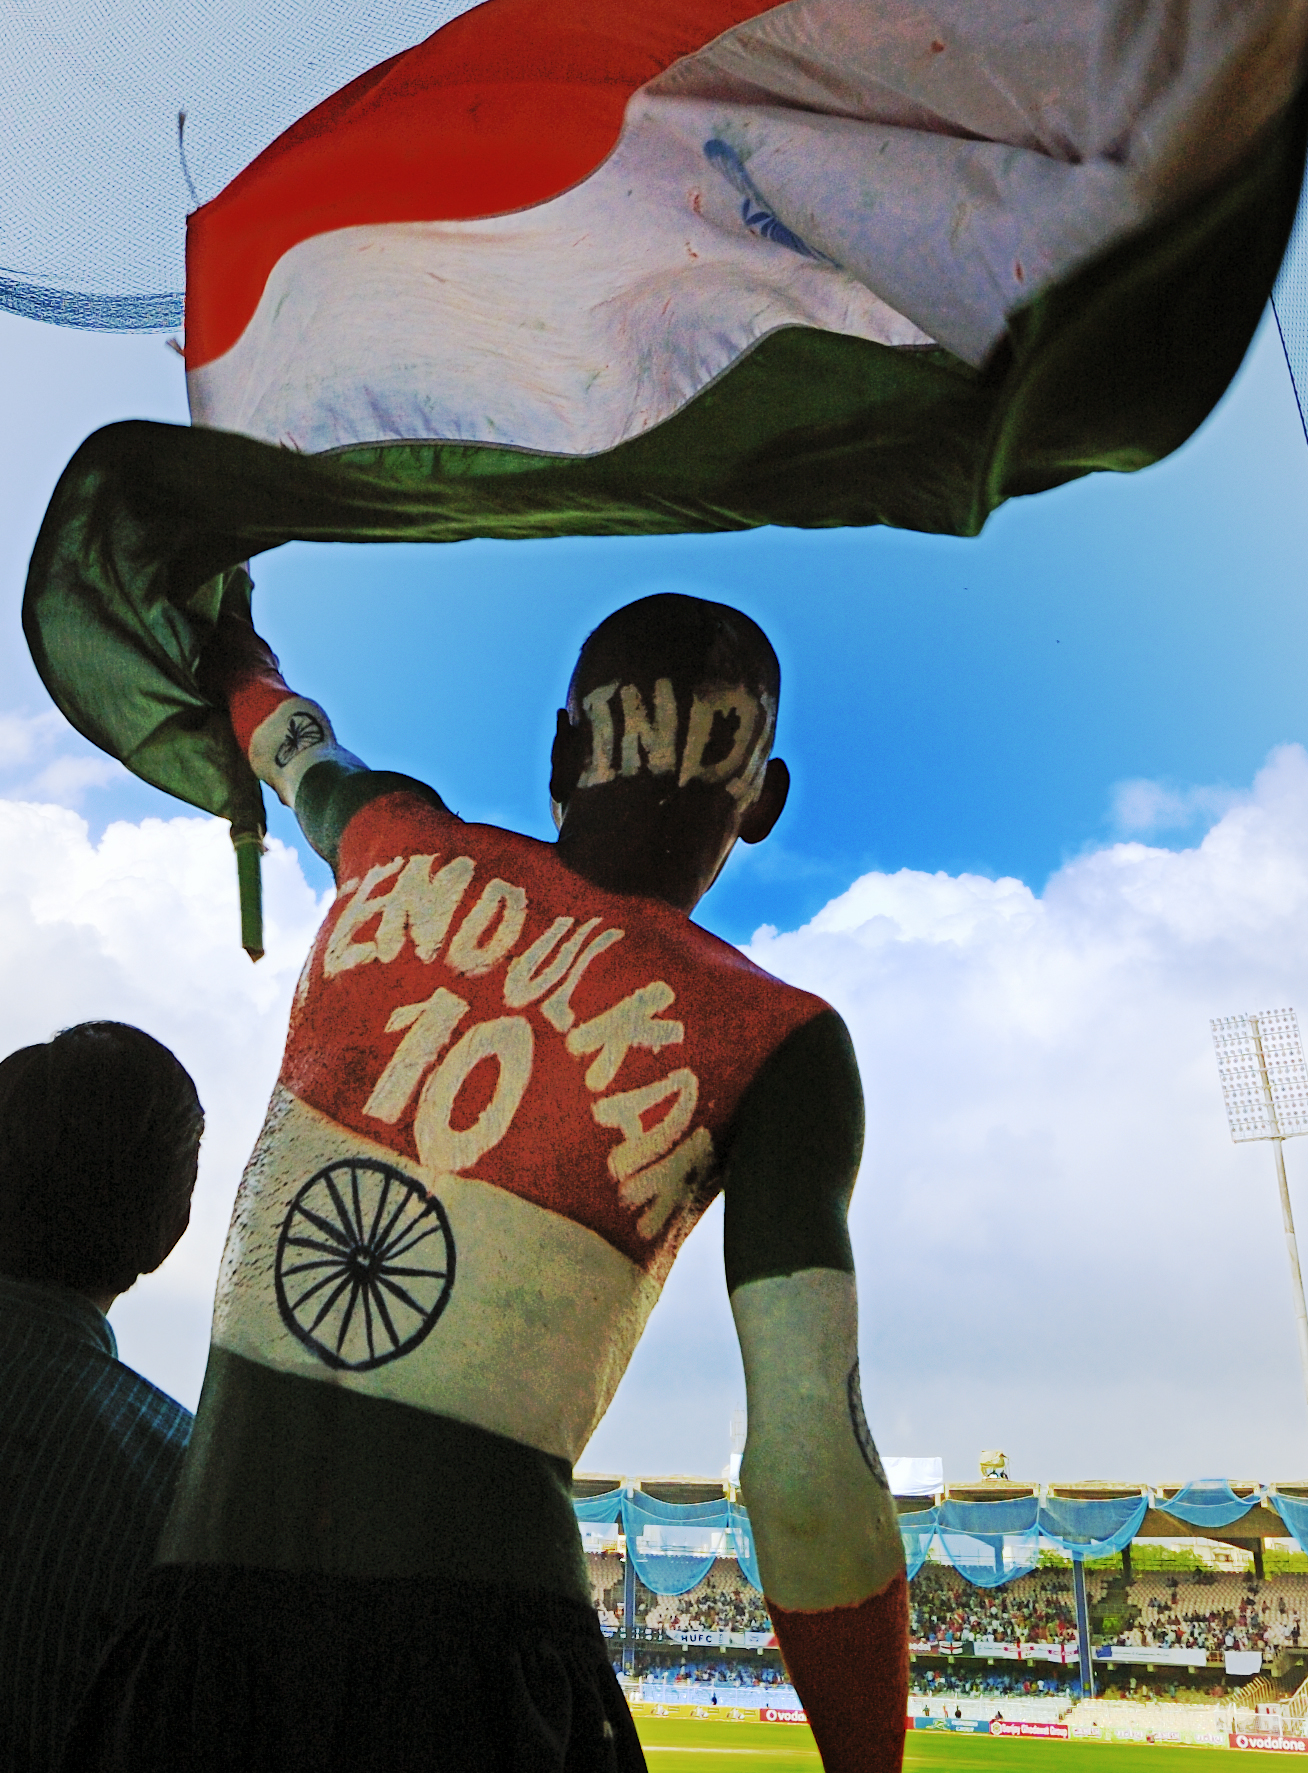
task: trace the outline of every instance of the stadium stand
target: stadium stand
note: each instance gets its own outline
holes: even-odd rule
[[[1261,1651],[1270,1662],[1281,1648],[1308,1645],[1308,1574],[1273,1575],[1260,1581],[1253,1575],[1199,1572],[1139,1573],[1125,1587],[1134,1617],[1117,1641],[1134,1646],[1170,1648],[1201,1648],[1213,1654],[1229,1649]]]
[[[1308,1493],[1203,1483],[1146,1492],[1142,1486],[1079,1485],[1039,1491],[999,1479],[945,1492],[967,1504],[1024,1500],[1025,1514],[1011,1506],[988,1541],[989,1520],[977,1513],[950,1516],[938,1502],[939,1538],[919,1534],[910,1591],[912,1670],[910,1710],[929,1727],[965,1728],[1002,1714],[1007,1721],[1066,1721],[1075,1735],[1215,1742],[1231,1732],[1308,1735],[1308,1554]],[[577,1498],[591,1502],[587,1562],[597,1612],[628,1690],[656,1703],[767,1707],[797,1704],[776,1646],[747,1541],[734,1539],[731,1517],[705,1577],[681,1595],[658,1595],[645,1586],[670,1570],[642,1552],[628,1575],[622,1516],[606,1499],[639,1491],[673,1507],[711,1503],[725,1496],[738,1511],[735,1490],[706,1479],[580,1479]],[[1083,1694],[1073,1568],[1064,1541],[1033,1548],[1032,1511],[1049,1497],[1112,1506],[1095,1517],[1117,1532],[1115,1547],[1084,1565],[1093,1693]],[[1018,1573],[1004,1580],[991,1545],[1014,1546]],[[919,1497],[900,1511],[923,1521]],[[1063,1533],[1070,1515],[1047,1515]]]
[[[1061,1644],[1076,1644],[1076,1626],[1070,1570],[1040,1571],[996,1589],[982,1590],[973,1587],[949,1566],[925,1563],[911,1584],[910,1638],[919,1647],[983,1642]]]
[[[682,1630],[739,1633],[771,1633],[771,1623],[764,1600],[741,1575],[735,1561],[719,1559],[713,1566],[704,1582],[686,1595],[662,1598],[648,1615],[647,1625],[660,1627],[665,1631]]]
[[[586,1552],[586,1561],[593,1599],[602,1628],[607,1632],[616,1631],[621,1623],[623,1605],[624,1563],[621,1557],[612,1553]]]

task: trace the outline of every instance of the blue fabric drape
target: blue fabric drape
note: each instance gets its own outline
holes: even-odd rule
[[[616,1522],[620,1517],[624,1492],[621,1487],[586,1499],[573,1499],[574,1512],[578,1521],[604,1524]]]
[[[1308,1551],[1308,1499],[1283,1496],[1277,1490],[1271,1490],[1265,1498],[1278,1512],[1301,1550]]]
[[[762,1594],[762,1588],[752,1530],[747,1510],[739,1504],[731,1503],[729,1507],[730,1530],[740,1569],[755,1590]]]
[[[909,1579],[918,1574],[937,1536],[951,1565],[973,1586],[997,1588],[1035,1569],[1045,1544],[1078,1561],[1120,1552],[1138,1533],[1149,1505],[1148,1495],[1115,1499],[1030,1497],[990,1502],[944,1501],[937,1506],[900,1515],[899,1524]],[[682,1595],[702,1582],[717,1557],[735,1555],[747,1582],[762,1593],[753,1533],[746,1508],[727,1499],[688,1505],[663,1502],[640,1491],[615,1490],[573,1503],[579,1522],[611,1523],[621,1519],[634,1569],[647,1588],[660,1595]],[[1287,1498],[1274,1491],[1242,1501],[1224,1480],[1197,1480],[1185,1486],[1165,1509],[1193,1525],[1219,1527],[1235,1521],[1263,1499],[1276,1509],[1300,1547],[1308,1552],[1308,1499]]]
[[[1040,1498],[1032,1497],[986,1502],[962,1502],[947,1500],[939,1506],[940,1530],[971,1535],[1026,1535],[1036,1530]]]
[[[950,1533],[942,1530],[939,1537],[950,1563],[973,1586],[984,1588],[998,1587],[1029,1573],[1038,1566],[1040,1551],[1039,1533],[978,1536]]]
[[[1236,1495],[1227,1481],[1219,1479],[1204,1479],[1189,1482],[1170,1500],[1157,1500],[1156,1507],[1190,1524],[1217,1528],[1230,1525],[1242,1517],[1262,1499],[1258,1491],[1247,1499]]]
[[[619,1488],[588,1499],[574,1499],[574,1513],[579,1523],[609,1524],[621,1520],[636,1572],[650,1592],[670,1596],[683,1594],[703,1580],[716,1557],[734,1552],[744,1576],[757,1591],[762,1591],[752,1530],[746,1508],[726,1500],[690,1505],[668,1503],[642,1493]]]
[[[939,1508],[939,1538],[950,1562],[972,1585],[985,1588],[1000,1586],[1030,1571],[1038,1565],[1040,1545],[1037,1523],[1038,1497],[1032,1497],[981,1503],[946,1500]]]
[[[704,1580],[717,1557],[727,1550],[730,1506],[726,1498],[708,1503],[681,1505],[662,1502],[637,1491],[624,1496],[622,1507],[627,1553],[641,1582],[654,1594],[674,1596],[688,1592]]]
[[[939,1508],[934,1507],[903,1514],[899,1517],[899,1527],[906,1560],[907,1576],[910,1581],[916,1576],[925,1560],[931,1543],[936,1534],[939,1518]]]
[[[1121,1551],[1134,1537],[1143,1521],[1148,1505],[1147,1495],[1119,1499],[1091,1499],[1047,1497],[1039,1510],[1040,1531],[1065,1554],[1075,1559],[1094,1558]]]

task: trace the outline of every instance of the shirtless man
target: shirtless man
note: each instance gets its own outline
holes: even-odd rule
[[[863,1141],[861,1088],[845,1025],[824,1002],[776,981],[688,919],[736,843],[766,838],[786,801],[788,772],[770,753],[780,684],[776,654],[754,622],[724,605],[660,595],[619,610],[583,646],[552,750],[556,845],[461,821],[421,782],[368,768],[337,744],[326,712],[289,689],[241,609],[224,615],[203,671],[257,773],[289,805],[339,883],[296,994],[281,1076],[237,1200],[217,1293],[211,1357],[190,1451],[141,1616],[109,1659],[70,1753],[69,1767],[300,1769],[632,1769],[644,1763],[596,1621],[571,1503],[571,1469],[607,1407],[680,1245],[719,1187],[725,1188],[725,1270],[746,1371],[750,1431],[741,1474],[769,1610],[829,1773],[899,1767],[907,1686],[907,1592],[897,1519],[859,1398],[854,1274],[845,1216]]]

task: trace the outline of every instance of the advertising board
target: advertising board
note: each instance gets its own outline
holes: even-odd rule
[[[757,1707],[740,1707],[720,1704],[716,1705],[675,1704],[629,1700],[629,1709],[634,1717],[674,1718],[729,1722],[757,1722],[761,1714]]]
[[[799,1709],[781,1708],[764,1708],[758,1715],[761,1722],[785,1724],[807,1724],[808,1720],[805,1711]]]
[[[1094,1650],[1095,1660],[1126,1664],[1141,1664],[1159,1666],[1205,1667],[1208,1653],[1202,1648],[1185,1648],[1142,1645],[1103,1645]]]
[[[669,1641],[691,1646],[748,1648],[752,1649],[777,1647],[777,1638],[773,1632],[699,1630],[676,1628],[665,1628],[663,1635]]]
[[[1178,1727],[1172,1723],[1155,1722],[1145,1726],[1109,1726],[1099,1722],[1079,1722],[1074,1715],[1070,1722],[1072,1740],[1112,1743],[1189,1745],[1226,1748],[1227,1742],[1226,1734],[1185,1724]],[[1174,1706],[1169,1709],[1174,1713],[1180,1709]]]
[[[1308,1741],[1301,1737],[1263,1735],[1254,1733],[1232,1733],[1229,1737],[1229,1746],[1233,1749],[1250,1750],[1277,1753],[1308,1754]]]
[[[1069,1725],[1062,1723],[1056,1723],[995,1719],[985,1727],[992,1736],[1069,1740]]]

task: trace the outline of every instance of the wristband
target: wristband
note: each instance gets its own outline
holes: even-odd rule
[[[247,749],[250,764],[258,778],[270,787],[287,806],[294,809],[296,792],[305,773],[317,763],[329,760],[357,768],[363,767],[358,759],[337,745],[329,719],[319,704],[288,692],[254,730]]]

